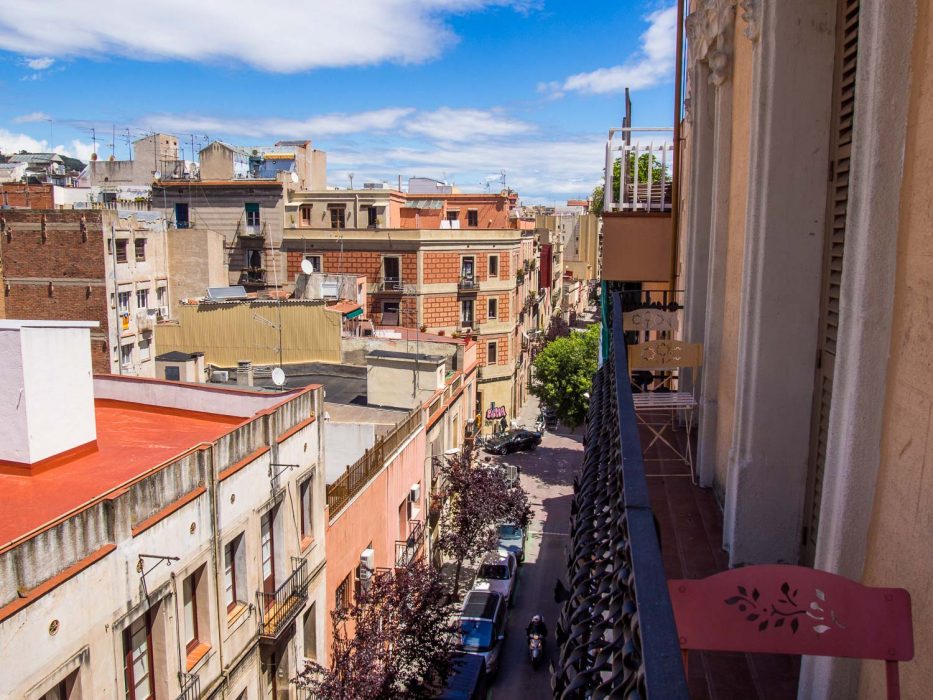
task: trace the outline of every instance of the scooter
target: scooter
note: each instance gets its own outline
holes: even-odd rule
[[[529,650],[529,654],[533,668],[537,668],[543,657],[544,645],[544,640],[541,634],[534,633],[528,636]]]

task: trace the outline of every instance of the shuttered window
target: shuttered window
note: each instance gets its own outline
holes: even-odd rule
[[[828,197],[824,240],[818,356],[814,388],[807,497],[803,527],[803,561],[813,564],[818,533],[828,435],[829,416],[833,391],[833,376],[836,353],[848,202],[850,162],[855,104],[860,0],[839,0],[837,4],[836,45],[833,92]]]

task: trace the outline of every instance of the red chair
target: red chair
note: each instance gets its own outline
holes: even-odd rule
[[[884,660],[886,664],[887,696],[891,699],[900,698],[898,662],[912,660],[914,653],[910,596],[905,589],[868,587],[841,576],[805,567],[785,565],[757,565],[729,570],[703,579],[670,580],[668,584],[685,665],[688,650],[695,650],[812,655]]]

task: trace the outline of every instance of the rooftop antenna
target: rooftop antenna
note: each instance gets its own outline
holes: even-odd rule
[[[354,173],[349,171],[348,175],[350,183],[350,189],[353,190],[353,185]]]

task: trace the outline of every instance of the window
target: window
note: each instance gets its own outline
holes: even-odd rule
[[[313,537],[313,522],[312,499],[313,477],[304,481],[299,487],[300,524],[302,540],[306,540],[310,541]]]
[[[183,607],[184,639],[186,646],[186,652],[190,654],[199,643],[198,627],[197,592],[197,574],[192,574],[184,579],[183,584]]]
[[[163,286],[157,287],[157,305],[161,307],[167,305],[167,288]]]
[[[149,339],[143,339],[139,341],[140,359],[142,361],[149,361],[151,358],[151,353],[150,348],[151,344]]]
[[[137,310],[144,310],[149,308],[149,289],[137,289],[136,294]]]
[[[310,262],[314,273],[318,273],[322,272],[322,257],[319,255],[305,255],[304,259]]]
[[[459,218],[459,210],[448,210],[446,217],[448,221],[457,221]]]
[[[345,208],[342,204],[341,206],[329,206],[328,209],[330,213],[331,228],[338,229],[342,229],[346,227],[345,218]]]
[[[401,281],[400,270],[400,258],[393,256],[383,257],[383,277],[387,289],[395,289]]]
[[[126,263],[127,259],[128,239],[115,239],[115,245],[116,263]]]
[[[130,344],[122,345],[120,349],[121,355],[121,364],[125,367],[129,367],[132,363],[133,349],[133,345],[131,342]]]
[[[78,677],[79,671],[75,670],[70,674],[45,693],[39,700],[67,700],[71,697],[78,697],[80,694],[80,690],[74,690],[78,683]]]
[[[131,291],[120,291],[117,296],[118,304],[118,309],[121,314],[125,313],[129,313],[130,307]]]
[[[267,598],[267,602],[271,603],[274,599],[275,585],[275,548],[273,528],[274,520],[274,510],[266,513],[261,519],[261,572],[263,584],[263,593],[270,594]]]
[[[155,697],[155,686],[153,674],[153,665],[151,613],[147,611],[123,631],[124,668],[126,687],[126,699],[131,700],[144,700]]]
[[[488,273],[489,277],[498,277],[499,271],[499,255],[488,255]]]
[[[165,366],[164,371],[165,379],[171,381],[180,381],[180,368],[177,366]]]
[[[144,238],[134,239],[135,255],[135,260],[139,262],[140,261],[146,261],[146,239]]]
[[[490,320],[497,318],[497,298],[489,298],[487,304],[487,315]]]
[[[347,608],[349,605],[349,593],[350,575],[348,574],[338,586],[335,592],[335,609],[339,610]]]
[[[248,227],[259,227],[260,223],[260,205],[257,203],[245,203],[244,206],[246,225]]]
[[[473,327],[474,311],[474,301],[471,299],[465,299],[461,301],[461,326],[466,327]]]
[[[317,636],[316,613],[316,603],[311,603],[303,618],[304,644],[304,658],[313,660],[317,660]]]
[[[245,579],[245,551],[244,534],[239,534],[224,546],[224,566],[225,600],[227,614],[231,613],[239,607],[246,604]]]
[[[186,203],[179,203],[174,204],[175,220],[175,226],[179,229],[186,229],[190,227],[189,216],[189,205]]]
[[[370,227],[377,227],[378,223],[378,211],[376,207],[370,206],[367,213],[367,225]]]
[[[312,209],[312,205],[302,205],[299,209],[299,217],[301,226],[311,226]]]
[[[395,326],[399,325],[399,301],[382,301],[382,325],[390,325]]]
[[[497,364],[497,341],[493,341],[488,343],[487,348],[487,364]]]
[[[471,209],[467,211],[468,217],[468,226],[473,227],[478,227],[478,210]]]

